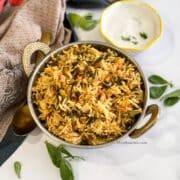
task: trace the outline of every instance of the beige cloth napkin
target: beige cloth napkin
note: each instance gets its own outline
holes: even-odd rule
[[[42,32],[52,32],[52,44],[60,45],[64,43],[69,41],[70,35],[66,30],[63,25],[64,14],[65,10],[65,0],[28,0],[18,8],[7,7],[1,15],[0,13],[0,141],[1,141],[7,130],[11,122],[15,112],[18,104],[25,98],[26,94],[27,78],[22,68],[21,58],[24,47],[30,42],[34,42],[40,39]]]

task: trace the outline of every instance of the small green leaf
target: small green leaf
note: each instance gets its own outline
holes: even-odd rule
[[[163,96],[161,99],[162,100],[172,97],[176,97],[180,98],[180,89],[178,89],[176,90],[171,92]]]
[[[84,18],[86,17],[81,17],[79,24],[79,25],[83,30],[87,31],[91,30],[95,28],[98,22],[97,20],[89,19]]]
[[[79,25],[79,24],[81,17],[80,15],[74,13],[70,13],[69,12],[68,17],[70,21],[73,26],[74,27],[78,27]]]
[[[16,174],[19,179],[21,178],[21,174],[20,176],[21,172],[21,163],[19,161],[15,161],[17,162],[14,162],[14,169]]]
[[[62,158],[60,164],[60,174],[62,178],[62,180],[74,180],[73,170],[71,165],[66,159]]]
[[[148,38],[148,35],[144,32],[140,32],[139,34],[141,38],[146,39]]]
[[[132,39],[135,40],[136,40],[136,37],[135,36],[131,36]]]
[[[149,82],[151,82],[153,84],[166,84],[169,82],[160,76],[158,75],[152,75],[148,78]]]
[[[150,97],[154,99],[156,99],[162,96],[166,90],[167,88],[167,86],[161,86],[159,87],[153,86],[151,87],[150,88]]]
[[[87,31],[91,30],[95,28],[98,22],[98,21],[93,19],[93,17],[91,13],[87,13],[86,15],[82,16],[79,15],[75,13],[70,13],[69,12],[68,17],[71,23],[74,27],[80,27],[84,30]]]
[[[54,165],[59,168],[59,166],[61,159],[61,155],[59,151],[58,152],[58,148],[51,144],[46,141],[45,143],[50,157]]]
[[[84,15],[84,18],[87,20],[91,20],[93,17],[94,16],[90,13],[86,13],[88,14]]]
[[[176,104],[180,99],[179,97],[170,97],[164,100],[164,105],[167,106],[172,106]]]
[[[135,45],[139,43],[137,41],[133,41],[131,42]]]
[[[121,39],[124,41],[130,41],[131,39],[129,36],[125,37],[126,36],[121,36]]]

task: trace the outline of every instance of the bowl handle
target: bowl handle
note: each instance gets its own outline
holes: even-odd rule
[[[44,53],[45,55],[49,53],[51,49],[50,48],[49,46],[51,38],[51,34],[48,32],[44,32],[43,34],[42,32],[41,42],[36,42],[28,44],[25,48],[23,52],[22,61],[23,67],[25,72],[28,78],[30,76],[33,70],[34,70],[35,64],[38,64],[42,58],[44,57]],[[36,52],[37,50],[36,58],[36,62],[32,64],[31,61],[32,54]]]
[[[140,128],[138,129],[133,130],[129,135],[131,138],[137,138],[142,135],[147,131],[156,123],[158,118],[159,118],[159,114],[160,110],[159,106],[155,104],[151,104],[153,105],[148,106],[146,110],[145,116],[148,116],[146,115],[151,114],[151,116],[148,122]]]

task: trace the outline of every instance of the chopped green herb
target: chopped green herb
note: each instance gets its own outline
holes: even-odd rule
[[[136,40],[136,37],[135,36],[131,36],[132,38],[132,39]]]
[[[21,178],[21,174],[20,176],[21,172],[21,163],[19,161],[15,161],[14,164],[14,169],[16,174],[19,179]]]
[[[147,39],[148,37],[148,36],[145,32],[141,32],[139,33],[140,37],[142,37],[143,39]]]
[[[138,41],[137,41],[135,36],[121,36],[121,39],[124,41],[128,41],[134,44],[134,45],[138,44]]]
[[[122,36],[121,35],[121,39],[124,41],[130,41],[132,39],[128,36],[129,37]]]
[[[132,41],[132,43],[136,45],[137,44],[139,43],[136,41]]]

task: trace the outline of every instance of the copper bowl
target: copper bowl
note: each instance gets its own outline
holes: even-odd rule
[[[93,148],[102,147],[106,145],[109,145],[116,142],[121,140],[127,136],[131,138],[137,138],[144,134],[147,131],[155,124],[159,116],[159,108],[157,104],[148,105],[149,93],[147,81],[146,77],[144,75],[143,71],[136,61],[132,58],[128,56],[123,52],[122,52],[118,49],[106,43],[93,41],[83,41],[81,42],[75,42],[58,48],[54,50],[51,50],[49,46],[43,43],[39,42],[31,43],[27,45],[24,51],[23,58],[23,66],[25,71],[28,76],[31,75],[28,86],[27,95],[27,100],[30,111],[33,118],[39,128],[49,137],[57,142],[74,147],[83,148]],[[102,48],[106,49],[109,48],[116,51],[122,56],[126,58],[132,62],[140,73],[141,74],[144,85],[144,105],[143,110],[141,114],[136,122],[128,132],[122,136],[110,142],[100,145],[77,145],[69,143],[57,137],[48,131],[42,124],[39,119],[32,101],[32,88],[35,81],[38,75],[43,69],[46,65],[52,55],[65,49],[68,48],[73,45],[79,45],[81,44],[89,44],[93,46],[99,48],[103,49]],[[46,54],[45,58],[35,67],[35,65],[31,64],[31,58],[32,54],[37,51],[41,51],[45,54]],[[149,114],[151,114],[149,119],[142,127],[138,128],[137,127],[140,121],[142,121],[144,117]]]

